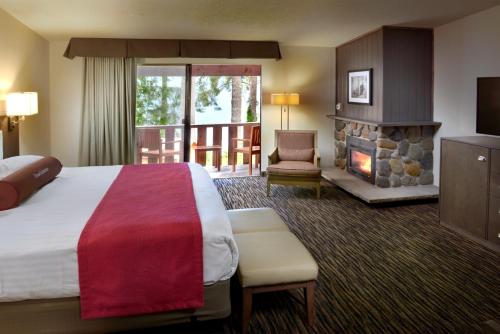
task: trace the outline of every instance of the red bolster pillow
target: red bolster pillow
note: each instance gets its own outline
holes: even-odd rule
[[[53,180],[60,172],[62,168],[62,164],[58,159],[51,157],[44,157],[22,168],[0,180],[0,211],[14,208],[40,188]]]

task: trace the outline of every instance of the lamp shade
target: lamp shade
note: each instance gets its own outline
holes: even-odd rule
[[[17,92],[13,93],[7,93],[6,114],[8,116],[26,116],[33,115],[38,113],[38,96],[36,92]]]
[[[287,94],[287,105],[299,105],[299,94],[297,93],[289,93],[291,94]]]
[[[286,105],[286,94],[282,93],[271,94],[271,104],[274,105]]]
[[[277,93],[271,95],[271,104],[274,105],[298,105],[299,103],[299,94],[297,93]]]

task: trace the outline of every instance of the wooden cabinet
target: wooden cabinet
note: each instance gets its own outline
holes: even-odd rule
[[[477,241],[496,250],[500,250],[500,138],[480,136],[472,137],[442,138],[441,143],[440,199],[440,221],[443,225],[472,238]]]

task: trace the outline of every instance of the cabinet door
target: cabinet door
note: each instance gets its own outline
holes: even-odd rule
[[[440,220],[444,223],[461,229],[475,236],[482,238],[486,238],[486,230],[488,218],[488,210],[487,206],[488,192],[488,179],[489,149],[478,146],[446,140],[442,140],[441,155],[440,194]]]
[[[489,211],[488,234],[488,240],[499,245],[500,245],[500,197],[490,196],[489,207]]]

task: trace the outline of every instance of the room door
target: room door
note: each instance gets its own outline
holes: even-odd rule
[[[136,99],[136,163],[141,164],[172,162],[185,162],[189,156],[189,134],[189,114],[188,110],[190,105],[190,65],[137,65]]]

